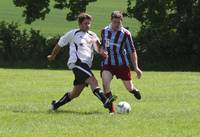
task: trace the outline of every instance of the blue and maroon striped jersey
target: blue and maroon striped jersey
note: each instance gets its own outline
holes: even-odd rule
[[[101,35],[101,41],[104,51],[105,49],[108,53],[108,58],[102,61],[102,65],[107,65],[118,66],[123,65],[127,66],[129,65],[129,61],[127,55],[128,52],[129,54],[135,51],[135,49],[131,34],[128,30],[123,27],[121,27],[116,31],[112,31],[111,26],[109,25],[102,30]]]

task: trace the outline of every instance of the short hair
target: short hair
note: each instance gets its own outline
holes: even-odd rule
[[[92,20],[92,16],[86,13],[81,13],[80,15],[79,13],[78,19],[78,23],[81,24],[85,19]]]
[[[123,20],[123,15],[121,11],[113,11],[111,15],[111,20],[115,18],[119,18],[119,19]]]

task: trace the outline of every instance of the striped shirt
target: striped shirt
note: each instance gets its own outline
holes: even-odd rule
[[[101,35],[101,40],[104,51],[105,49],[108,53],[108,58],[102,61],[102,65],[106,65],[119,66],[123,65],[127,66],[129,65],[129,61],[127,56],[127,52],[129,54],[134,52],[135,50],[135,49],[131,34],[128,30],[123,27],[121,27],[116,31],[112,31],[111,26],[112,25],[109,25],[102,30]]]

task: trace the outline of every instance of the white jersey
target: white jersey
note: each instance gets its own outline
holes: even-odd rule
[[[68,63],[67,63],[69,68],[72,69],[74,64],[75,64],[78,58],[79,60],[80,58],[81,62],[88,64],[89,67],[93,66],[92,65],[93,58],[94,54],[94,50],[96,50],[98,53],[98,43],[99,39],[95,33],[91,31],[85,32],[84,32],[79,29],[73,29],[62,36],[58,42],[58,45],[61,47],[63,47],[69,44],[70,45],[69,50],[69,56]]]

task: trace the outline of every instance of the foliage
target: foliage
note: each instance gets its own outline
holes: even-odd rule
[[[25,7],[25,11],[24,9],[22,16],[25,17],[25,23],[30,24],[37,19],[41,19],[44,20],[47,13],[48,14],[50,12],[49,3],[51,1],[47,0],[13,0],[13,3],[18,7]]]
[[[51,51],[57,42],[60,36],[56,36],[51,38],[46,38],[40,34],[40,31],[31,29],[30,31],[24,30],[21,31],[18,24],[13,22],[9,24],[9,23],[2,21],[0,24],[0,63],[1,67],[28,67],[41,68],[47,67],[47,66],[60,68],[60,67],[64,68],[66,66],[67,54],[68,53],[67,48],[64,48],[61,52],[57,58],[57,60],[53,63],[48,64],[46,57]]]
[[[62,0],[55,0],[56,2],[55,6],[54,7],[54,8],[61,9],[67,8],[71,10],[69,11],[71,12],[67,13],[66,18],[68,20],[76,20],[79,14],[86,11],[86,9],[87,5],[91,2],[95,1],[97,0],[68,0],[70,1]]]
[[[35,21],[35,20],[40,19],[44,20],[46,15],[50,13],[50,7],[49,9],[50,1],[51,0],[13,0],[13,3],[18,7],[24,7],[23,15],[21,16],[25,17],[25,23],[30,24]],[[76,20],[78,16],[81,12],[85,12],[86,10],[87,5],[91,2],[95,1],[97,0],[55,0],[55,3],[54,8],[61,9],[67,8],[71,11],[68,13],[67,14],[66,19],[69,20]]]
[[[132,1],[128,0],[127,16],[134,17],[140,21],[142,25],[141,30],[138,35],[136,39],[136,44],[140,45],[139,51],[142,58],[146,60],[146,61],[142,63],[148,63],[153,65],[156,61],[161,66],[169,68],[173,67],[178,68],[187,68],[200,69],[200,64],[198,60],[200,59],[200,9],[200,0],[140,0],[136,0],[136,5],[132,7]]]

